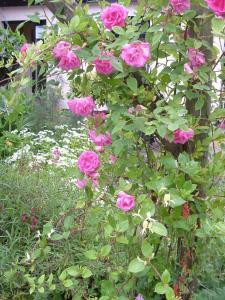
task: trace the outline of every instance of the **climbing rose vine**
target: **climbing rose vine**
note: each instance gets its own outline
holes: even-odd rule
[[[78,281],[81,286],[85,281],[101,300],[158,299],[157,293],[168,300],[179,299],[190,299],[197,289],[203,273],[198,259],[201,255],[201,247],[212,234],[213,237],[221,232],[221,217],[225,204],[221,195],[220,181],[224,175],[224,110],[220,106],[222,92],[218,90],[218,83],[224,79],[220,68],[225,59],[216,45],[212,46],[211,31],[217,38],[224,36],[224,0],[189,1],[189,0],[140,1],[140,5],[129,7],[129,1],[108,5],[104,2],[99,13],[91,16],[87,6],[78,5],[74,11],[74,18],[49,29],[43,42],[23,46],[18,57],[21,66],[20,72],[26,72],[27,67],[34,67],[33,62],[42,61],[46,71],[55,68],[60,75],[65,74],[70,84],[67,101],[68,108],[74,118],[84,118],[88,127],[86,134],[90,141],[88,150],[81,152],[73,171],[76,178],[75,185],[79,191],[79,199],[75,199],[75,211],[81,210],[81,249],[85,247],[83,232],[88,232],[91,228],[96,230],[96,239],[93,240],[93,249],[84,249],[80,256],[84,268],[89,268],[83,278],[79,277],[80,266],[76,266],[70,273],[76,277],[76,282],[61,277],[69,275],[69,270],[59,278],[72,292]],[[86,290],[81,289],[81,294],[87,296]],[[215,206],[221,213],[215,212]],[[95,277],[95,271],[101,265]]]

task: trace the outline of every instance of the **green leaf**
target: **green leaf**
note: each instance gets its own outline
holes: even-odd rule
[[[213,32],[218,33],[222,32],[224,28],[225,24],[224,25],[224,20],[219,18],[213,18],[212,21],[212,26]]]
[[[152,255],[154,249],[152,245],[150,245],[145,239],[142,243],[141,249],[143,254],[146,258],[150,258]]]
[[[170,277],[170,272],[169,274],[168,270],[165,270],[162,275],[161,277],[162,281],[164,284],[168,284],[169,283],[171,278]]]
[[[59,279],[60,281],[64,281],[65,280],[67,276],[67,272],[65,270],[60,274]]]
[[[93,274],[91,271],[90,269],[89,271],[89,269],[85,267],[86,268],[83,268],[82,272],[82,276],[84,279],[87,278],[91,277]]]
[[[76,277],[80,275],[80,272],[78,267],[76,266],[72,266],[68,268],[65,270],[70,276]]]
[[[69,279],[68,279],[64,281],[63,280],[63,285],[68,288],[72,286],[73,286],[73,281]]]
[[[126,121],[119,121],[117,125],[116,125],[112,131],[112,134],[114,134],[122,130],[126,123]]]
[[[63,239],[63,236],[57,233],[55,233],[51,236],[51,240],[56,241]]]
[[[135,93],[137,92],[137,88],[138,84],[137,86],[137,80],[135,78],[131,77],[130,76],[127,80],[127,84],[130,89]]]
[[[45,279],[45,274],[41,275],[38,279],[38,284],[41,285],[42,285]]]
[[[168,286],[166,286],[162,283],[160,282],[156,284],[155,288],[155,292],[158,294],[165,294]]]
[[[85,257],[86,257],[91,260],[96,260],[97,258],[97,254],[95,250],[89,250],[84,253]]]
[[[175,296],[174,291],[171,287],[167,287],[166,291],[165,295],[166,293],[166,299],[169,300],[173,300],[177,299]]]
[[[44,291],[44,287],[39,287],[38,290],[39,293],[43,294],[45,290]]]
[[[74,223],[74,218],[71,216],[67,216],[64,221],[64,228],[67,230],[71,229],[73,227]]]
[[[176,194],[175,195],[172,191],[170,194],[170,200],[169,205],[174,208],[175,207],[183,205],[186,201],[182,198]]]
[[[128,237],[122,236],[120,236],[116,238],[116,241],[119,243],[124,244],[128,244],[129,242],[127,238]]]
[[[111,61],[112,62],[112,66],[117,70],[121,72],[123,72],[123,67],[122,63],[118,58],[117,60],[114,56]]]
[[[76,31],[80,23],[80,17],[77,15],[76,15],[71,19],[70,24],[70,28],[75,31],[75,29]]]
[[[125,221],[121,221],[117,224],[116,229],[118,232],[123,232],[127,231],[128,227],[129,229],[129,224],[128,220],[123,220]]]
[[[163,236],[167,236],[167,231],[166,227],[162,224],[158,222],[153,222],[151,227],[151,231],[159,235]]]
[[[137,258],[133,260],[132,260],[129,265],[128,267],[128,271],[132,273],[137,273],[143,271],[145,268],[145,263]]]
[[[107,254],[109,254],[111,250],[111,246],[109,245],[105,245],[107,246],[102,247],[100,251],[100,256],[104,257],[107,256],[109,255]]]

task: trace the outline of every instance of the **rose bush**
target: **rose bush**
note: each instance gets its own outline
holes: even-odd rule
[[[46,61],[46,68],[57,67],[63,58],[62,70],[68,71],[68,79],[71,84],[68,106],[73,114],[87,118],[89,125],[89,137],[95,146],[102,147],[81,152],[73,171],[77,177],[76,185],[81,193],[76,205],[76,213],[80,210],[80,217],[76,219],[76,238],[84,248],[79,250],[80,260],[76,265],[68,266],[51,276],[51,289],[56,290],[64,286],[69,295],[86,299],[94,297],[101,300],[158,299],[158,295],[164,299],[192,299],[202,278],[201,254],[200,247],[210,237],[220,238],[224,231],[223,215],[224,203],[224,187],[217,189],[224,177],[224,131],[216,126],[216,122],[225,118],[224,109],[219,108],[220,91],[213,85],[217,78],[224,79],[223,72],[214,69],[224,61],[223,55],[219,55],[219,49],[212,45],[211,28],[215,36],[224,37],[224,24],[221,19],[214,17],[203,0],[198,7],[191,1],[152,1],[138,4],[133,17],[128,17],[128,9],[120,4],[107,5],[97,17],[88,14],[88,8],[79,4],[71,21],[62,25],[58,34],[53,30],[46,35],[45,42],[37,44],[38,54],[26,59]],[[38,295],[48,287],[48,280],[39,283],[34,277],[35,268],[28,264],[26,278],[31,294]],[[85,248],[83,231],[95,230],[92,247]],[[44,233],[39,242],[42,247],[44,241],[53,249],[51,237]],[[21,62],[20,72],[25,72],[27,62]],[[220,1],[214,1],[215,6],[221,10]],[[66,239],[59,231],[58,241]],[[216,154],[215,142],[221,146]],[[210,109],[211,98],[215,109]],[[74,55],[78,64],[72,64]],[[106,60],[105,53],[111,53]],[[97,113],[101,108],[106,111]],[[96,268],[100,272],[95,276]]]

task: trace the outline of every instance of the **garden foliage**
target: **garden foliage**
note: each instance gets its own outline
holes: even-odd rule
[[[225,111],[220,107],[222,91],[216,83],[224,80],[224,71],[216,68],[224,63],[224,57],[212,42],[212,38],[224,38],[224,1],[182,1],[153,0],[138,2],[132,17],[128,11],[129,1],[112,5],[102,2],[102,14],[89,15],[87,5],[77,5],[72,20],[49,27],[43,40],[34,45],[26,45],[17,56],[21,67],[18,72],[25,74],[27,69],[41,63],[41,68],[49,72],[57,67],[57,73],[66,73],[72,89],[68,97],[68,109],[77,117],[87,118],[88,128],[86,134],[91,142],[86,150],[80,152],[73,174],[76,178],[77,193],[70,208],[47,220],[43,219],[36,236],[29,231],[30,237],[36,241],[34,248],[18,255],[18,260],[3,275],[11,283],[18,275],[22,289],[36,299],[60,294],[75,299],[125,300],[176,299],[196,299],[198,291],[206,286],[222,289],[223,264],[224,258],[222,252],[214,253],[211,262],[206,256],[214,247],[224,246],[224,168],[225,164],[224,147],[224,125]],[[222,263],[215,265],[218,258]],[[99,112],[104,104],[104,112]]]

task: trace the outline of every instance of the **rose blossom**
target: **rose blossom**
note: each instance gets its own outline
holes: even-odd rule
[[[173,143],[178,144],[185,144],[189,139],[193,138],[194,134],[194,132],[191,128],[187,131],[184,131],[180,129],[175,130],[173,133]]]
[[[101,14],[101,20],[102,20],[104,25],[107,29],[112,30],[113,26],[125,27],[125,20],[128,14],[128,11],[123,5],[115,3],[104,9]]]
[[[81,189],[85,188],[87,184],[87,180],[85,179],[80,180],[82,179],[78,179],[75,183],[76,186],[80,189]]]
[[[114,68],[113,67],[110,59],[98,58],[94,60],[93,62],[94,66],[95,64],[96,72],[100,74],[108,75],[114,72]],[[101,54],[101,56],[109,57],[113,57],[113,54],[109,51],[102,51]]]
[[[95,125],[96,129],[97,128],[104,123],[104,119],[105,120],[107,116],[106,117],[106,113],[102,112],[96,112],[98,113],[94,113]]]
[[[53,55],[56,59],[60,59],[67,54],[67,53],[71,48],[71,44],[67,42],[63,41],[61,41],[57,43],[53,50]]]
[[[119,192],[117,200],[117,204],[116,204],[118,208],[126,212],[134,208],[135,206],[135,197],[131,195],[129,195],[124,192]]]
[[[137,300],[144,300],[143,296],[141,294],[137,294],[139,295],[134,299]]]
[[[189,9],[190,9],[190,0],[169,0],[170,3],[173,8],[174,11],[179,14],[184,12]]]
[[[90,130],[88,134],[89,137],[92,142],[97,146],[104,146],[111,145],[112,142],[110,133],[108,132],[104,133],[106,134],[101,134],[97,135],[96,130]]]
[[[191,67],[187,62],[185,65],[184,63],[184,71],[189,74],[193,74],[194,72]]]
[[[98,156],[95,152],[91,151],[84,151],[80,156],[77,163],[79,170],[83,173],[92,178],[94,173],[95,175],[97,170],[100,166],[100,161]]]
[[[194,69],[198,69],[199,68],[203,65],[205,64],[205,57],[204,53],[200,51],[197,49],[193,48],[189,48],[188,51],[188,58],[190,66]]]
[[[81,62],[79,58],[74,52],[70,50],[66,54],[62,56],[59,62],[58,66],[62,69],[67,71],[75,69],[80,67],[81,66]]]
[[[148,43],[142,42],[134,42],[136,43],[126,44],[122,47],[121,59],[122,58],[127,65],[137,68],[143,67],[150,58],[150,47]]]
[[[213,10],[216,15],[224,17],[225,15],[225,1],[223,0],[205,0],[205,1],[208,5],[208,7],[212,10]]]
[[[225,129],[225,120],[224,120],[220,122],[219,127],[221,129]]]
[[[21,48],[20,51],[21,54],[27,53],[26,52],[30,45],[28,43],[24,43]]]
[[[111,154],[110,153],[109,160],[110,165],[111,164],[115,164],[117,160],[117,157]]]
[[[67,101],[68,106],[71,112],[79,116],[81,116],[85,117],[90,116],[92,112],[95,107],[95,104],[92,97],[91,96],[87,96],[87,97],[80,98],[76,98],[76,97],[71,100]]]
[[[103,146],[96,146],[95,148],[96,152],[103,153],[105,150]]]

